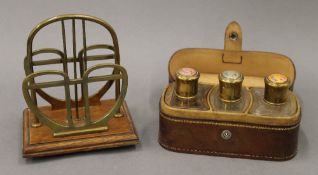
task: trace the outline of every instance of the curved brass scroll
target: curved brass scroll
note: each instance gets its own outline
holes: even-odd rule
[[[128,76],[126,70],[122,66],[114,64],[99,64],[89,68],[84,72],[83,77],[78,79],[70,80],[67,74],[61,71],[41,71],[32,73],[25,78],[22,85],[23,93],[24,97],[29,108],[40,121],[41,122],[51,128],[54,132],[54,136],[82,133],[93,132],[107,129],[106,123],[119,111],[121,106],[123,102],[127,91],[128,81]],[[121,91],[113,107],[106,114],[96,121],[91,121],[90,105],[88,93],[88,83],[104,81],[119,81],[122,80]],[[44,88],[54,87],[58,87],[60,86],[64,86],[67,115],[66,114],[67,124],[62,124],[58,123],[52,120],[39,109],[31,94],[32,90],[36,90]],[[85,113],[84,120],[85,118],[85,123],[81,125],[75,125],[73,121],[73,117],[71,111],[70,89],[69,85],[82,84],[83,86]],[[58,75],[63,77],[63,80],[37,83],[33,79],[44,75]],[[102,69],[105,68],[114,68],[114,73],[110,75],[93,76],[89,77],[90,73],[98,69]]]

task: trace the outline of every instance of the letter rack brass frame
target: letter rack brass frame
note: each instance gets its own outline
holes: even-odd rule
[[[111,26],[104,21],[98,18],[90,16],[77,14],[68,14],[54,17],[43,21],[32,30],[27,41],[27,55],[24,61],[24,65],[26,76],[22,85],[23,94],[26,102],[29,108],[24,111],[24,124],[23,155],[26,157],[39,157],[67,153],[122,146],[137,144],[139,142],[126,104],[124,100],[127,91],[128,81],[128,76],[126,71],[120,64],[120,57],[117,37],[115,32]],[[33,51],[33,40],[39,31],[49,25],[57,22],[61,22],[62,31],[63,51],[53,48],[44,48]],[[102,44],[86,46],[86,21],[98,24],[110,33],[114,45]],[[65,22],[70,20],[72,24],[72,37],[73,57],[68,57],[67,52]],[[56,98],[46,93],[43,88],[58,87],[60,86],[64,87],[65,93],[65,100]],[[76,47],[76,21],[80,21],[82,25],[83,48],[77,54]],[[53,64],[63,64],[63,71],[53,70],[34,71],[34,67]],[[107,81],[95,94],[89,97],[88,88],[88,83],[98,82]],[[44,53],[56,54],[58,58],[34,61],[32,57]],[[56,81],[36,82],[35,78],[39,77],[49,75],[63,78],[62,80]],[[101,100],[103,96],[112,86],[115,80],[115,99]],[[113,69],[112,75],[90,76],[91,73],[100,69]],[[88,68],[87,61],[104,60],[109,60],[114,58],[115,64],[108,63],[95,65]],[[101,49],[113,51],[113,54],[97,55],[88,55],[87,51]],[[37,96],[38,95],[48,102],[51,106],[38,107]],[[68,64],[74,64],[73,72],[74,80],[69,78]],[[70,95],[70,86],[74,84],[74,101]],[[61,118],[62,113],[65,117],[64,122],[57,122],[57,118]],[[82,98],[78,98],[78,85],[80,85]],[[77,64],[79,64],[79,71],[80,77],[77,77]],[[94,121],[91,119],[94,114]],[[100,116],[100,112],[105,114]]]

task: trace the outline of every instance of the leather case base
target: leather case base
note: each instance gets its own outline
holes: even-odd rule
[[[260,125],[254,125],[243,123],[238,123],[222,122],[210,120],[197,120],[173,117],[160,113],[160,122],[159,141],[160,145],[169,150],[179,152],[210,155],[256,159],[275,160],[287,160],[292,158],[296,155],[299,124],[291,126],[277,127],[262,126]],[[232,134],[232,139],[228,140],[222,139],[221,135],[223,130],[230,130]]]

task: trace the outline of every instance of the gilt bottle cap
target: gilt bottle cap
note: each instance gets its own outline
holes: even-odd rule
[[[288,95],[288,90],[290,83],[288,77],[282,74],[272,74],[270,75],[265,77],[264,81],[265,83],[265,87],[264,100],[270,103],[276,104],[280,104],[286,102]]]
[[[240,99],[241,95],[241,91],[242,83],[244,79],[244,77],[240,72],[232,70],[226,70],[228,71],[223,71],[223,72],[219,74],[219,84],[220,96],[221,100],[230,102],[237,101]]]
[[[184,98],[192,98],[196,96],[198,89],[198,80],[200,76],[199,72],[192,68],[180,68],[176,73],[176,86],[175,91],[178,96]]]

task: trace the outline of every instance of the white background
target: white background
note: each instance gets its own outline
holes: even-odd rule
[[[31,0],[27,1],[3,0],[0,4],[0,43],[1,61],[0,78],[1,82],[0,97],[0,174],[6,175],[15,174],[70,174],[107,174],[111,175],[122,174],[180,174],[184,175],[207,174],[316,174],[318,164],[318,126],[317,107],[318,91],[317,87],[318,75],[317,71],[318,31],[318,1],[309,1],[236,0],[205,1],[201,0],[157,1],[148,0],[130,1],[88,0],[67,1]],[[176,153],[164,150],[157,142],[158,128],[158,104],[161,93],[168,81],[167,66],[169,58],[176,50],[187,47],[223,48],[224,32],[226,25],[234,19],[241,24],[243,31],[243,49],[250,50],[269,51],[284,54],[292,58],[296,66],[297,72],[295,91],[302,100],[302,119],[299,137],[299,147],[297,156],[290,161],[280,162],[262,161]],[[23,60],[26,53],[26,40],[29,33],[36,24],[49,17],[66,13],[81,13],[88,14],[102,18],[113,26],[118,36],[123,65],[129,72],[129,88],[126,98],[142,143],[136,147],[75,154],[35,160],[22,158],[22,111],[26,106],[21,91],[21,84],[24,77]]]

